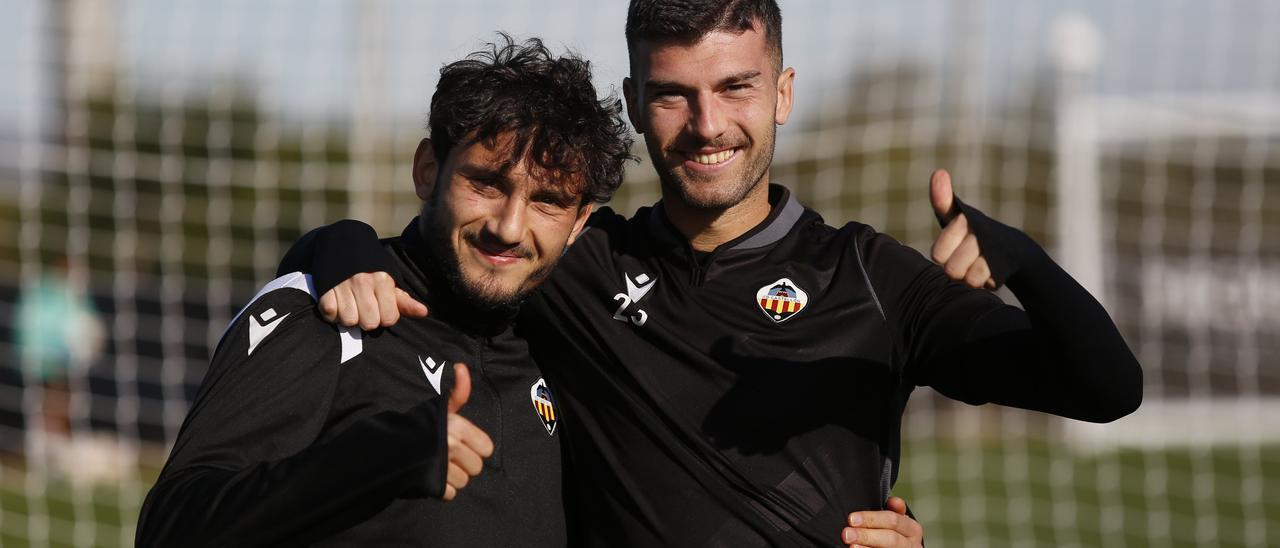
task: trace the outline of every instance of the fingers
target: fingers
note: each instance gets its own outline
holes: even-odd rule
[[[897,496],[888,498],[886,505],[889,510],[898,514],[905,516],[908,510],[907,504],[903,498]]]
[[[384,327],[390,327],[399,321],[398,293],[403,291],[396,287],[390,276],[384,272],[374,273],[386,278],[386,283],[375,282],[373,290],[375,297],[375,305],[378,309],[379,319],[377,326]]]
[[[980,252],[976,237],[972,234],[968,234],[954,251],[943,266],[946,273],[951,280],[963,280],[968,271],[979,258]]]
[[[414,317],[426,316],[426,307],[396,287],[394,279],[386,272],[358,273],[343,281],[322,296],[319,303],[321,312],[326,320],[348,327],[359,326],[363,330],[368,331],[393,325],[399,320],[401,311],[407,309],[409,314]]]
[[[949,223],[957,212],[953,210],[954,202],[954,193],[949,173],[945,170],[940,169],[931,174],[930,185],[930,198],[935,214],[945,223]]]
[[[468,484],[471,478],[480,474],[483,469],[484,459],[492,455],[493,445],[489,436],[461,415],[450,413],[447,419],[447,431],[448,465],[444,500],[449,500]]]
[[[466,450],[474,453],[481,459],[491,456],[494,450],[494,445],[488,434],[461,415],[455,414],[450,414],[447,418],[447,435],[450,446],[450,451],[452,456],[454,442],[458,443],[458,451]],[[466,467],[467,470],[472,471],[474,467]]]
[[[395,308],[394,280],[386,272],[358,273],[340,284],[348,286],[352,292],[354,304],[361,329],[368,331],[375,329],[384,324],[382,316],[383,310],[387,308]],[[395,311],[395,319],[398,320],[398,311]]]
[[[468,367],[462,363],[454,363],[455,380],[454,387],[450,394],[448,404],[448,412],[452,414],[457,412],[461,407],[467,403],[471,390],[471,381]]]
[[[457,438],[450,436],[447,439],[450,458],[450,465],[458,467],[462,471],[469,476],[474,476],[479,474],[483,469],[483,458],[480,454]]]
[[[471,477],[463,468],[453,463],[448,463],[447,467],[446,486],[446,493],[445,500],[452,500],[452,497],[448,496],[449,492],[452,490],[454,494],[463,488],[468,484]]]
[[[892,510],[855,512],[849,515],[849,525],[854,528],[884,530],[893,531],[905,537],[923,536],[923,529],[919,523],[905,514],[905,505],[902,513]]]
[[[336,295],[337,289],[329,289],[321,298],[319,302],[322,316],[325,320],[331,323],[336,323],[339,309]]]
[[[396,305],[399,312],[414,318],[422,318],[428,315],[428,308],[422,303],[416,300],[402,289],[396,288],[395,293]]]
[[[359,313],[355,298],[348,280],[331,289],[337,299],[338,317],[337,323],[344,326],[351,327],[356,326],[359,322]]]
[[[968,219],[957,209],[951,178],[948,172],[940,169],[932,174],[930,182],[930,199],[934,212],[944,223],[944,227],[931,248],[931,257],[936,264],[943,265],[948,277],[953,280],[960,281],[973,288],[985,288],[994,290],[996,285],[991,276],[990,266],[982,255],[976,237],[969,227]]]
[[[878,511],[867,511],[851,513],[848,522],[850,526],[842,530],[841,537],[845,544],[856,546],[879,547],[914,547],[923,545],[923,529],[917,521],[905,515],[906,509],[905,501],[895,497],[900,507],[895,509],[894,500],[890,500],[890,510]]]
[[[845,528],[842,532],[842,539],[847,545],[855,547],[880,548],[903,548],[916,546],[911,540],[896,532],[889,530]]]
[[[991,278],[991,274],[989,266],[987,262],[983,257],[978,257],[970,267],[964,277],[964,282],[969,286],[975,288],[981,288],[989,286],[994,287],[994,282]]]
[[[965,215],[958,215],[939,234],[931,250],[931,257],[935,263],[944,265],[969,233],[969,227]]]

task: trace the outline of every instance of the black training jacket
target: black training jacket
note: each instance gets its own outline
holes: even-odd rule
[[[661,205],[641,209],[629,220],[606,209],[597,213],[550,278],[523,307],[516,327],[554,387],[564,415],[570,533],[577,543],[607,546],[836,546],[849,511],[882,508],[897,474],[900,417],[914,386],[931,386],[947,396],[973,404],[998,403],[1090,421],[1111,421],[1135,409],[1141,398],[1141,369],[1103,308],[1025,235],[962,204],[998,282],[1006,282],[1027,310],[1007,306],[989,292],[950,281],[941,269],[915,251],[860,223],[833,228],[775,184],[769,190],[772,212],[759,226],[708,254],[697,254],[666,218]],[[380,265],[325,262],[326,251],[317,249],[316,268],[333,281]],[[347,224],[331,238],[332,249],[369,248],[374,237]]]
[[[313,280],[301,272],[288,273],[267,285],[233,321],[225,333],[165,467],[142,507],[137,539],[141,546],[496,546],[501,545],[564,546],[565,538],[557,409],[546,382],[530,360],[526,342],[513,334],[509,322],[476,317],[449,300],[447,290],[428,291],[429,279],[417,262],[427,260],[414,224],[382,246],[401,287],[433,308],[427,319],[405,319],[392,327],[368,333],[328,325],[317,313]],[[474,383],[468,404],[459,411],[492,437],[496,452],[452,502],[442,502],[447,456],[445,441],[445,402],[453,384],[455,362],[468,364]]]

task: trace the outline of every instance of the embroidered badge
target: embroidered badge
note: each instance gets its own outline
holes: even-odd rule
[[[530,395],[534,407],[537,414],[541,420],[549,435],[553,435],[558,421],[557,415],[551,391],[546,385],[544,379],[540,378],[531,386]]]
[[[808,299],[807,293],[802,290],[793,282],[787,278],[783,278],[760,288],[757,293],[757,303],[766,316],[776,323],[781,323],[798,313],[807,305]]]

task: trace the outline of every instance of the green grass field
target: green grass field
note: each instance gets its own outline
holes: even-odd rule
[[[908,443],[896,494],[905,497],[925,526],[929,546],[1213,546],[1232,547],[1280,545],[1280,446],[1199,449],[1121,450],[1088,456],[1073,454],[1063,446],[1041,442],[960,445],[953,443]]]
[[[904,470],[895,493],[905,497],[925,526],[929,547],[980,546],[1184,546],[1259,547],[1280,545],[1280,446],[1202,449],[1130,450],[1075,456],[1063,446],[1037,441],[1014,443],[1007,440],[1000,443],[909,442],[905,448]],[[10,465],[0,472],[0,546],[130,546],[138,509],[154,469],[141,471],[144,479],[122,485],[75,488],[61,481],[38,482]],[[47,541],[29,538],[31,532],[48,531]]]

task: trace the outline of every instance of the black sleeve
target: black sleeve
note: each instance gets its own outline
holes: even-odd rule
[[[1024,306],[1025,311],[1003,304],[992,293],[949,280],[939,266],[884,236],[871,237],[865,245],[874,288],[881,293],[887,318],[899,342],[904,380],[917,386],[931,386],[946,396],[972,404],[997,403],[1092,422],[1110,422],[1134,411],[1142,400],[1142,375],[1140,366],[1104,308],[1049,257],[1042,248],[1022,232],[989,219],[979,211],[961,204],[998,281],[1005,281]]]
[[[257,298],[224,335],[170,456],[142,507],[137,534],[138,546],[273,545],[304,544],[348,528],[372,516],[396,498],[438,496],[443,492],[446,462],[444,399],[438,397],[406,410],[381,410],[320,441],[330,414],[354,411],[332,409],[342,351],[339,331],[318,317],[309,294],[293,289],[279,289]],[[250,353],[252,323],[271,329]]]
[[[376,231],[369,225],[360,221],[347,219],[314,229],[301,237],[286,253],[277,270],[277,277],[292,272],[312,273],[314,286],[318,295],[322,295],[346,279],[363,272],[387,272],[398,279],[398,273],[394,262],[380,244]]]

